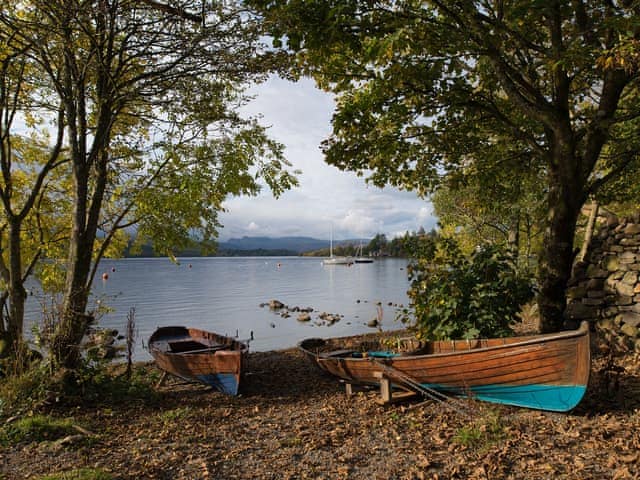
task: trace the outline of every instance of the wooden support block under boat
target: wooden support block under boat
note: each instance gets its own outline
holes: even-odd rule
[[[392,384],[389,377],[383,372],[375,372],[374,376],[378,379],[380,387],[380,397],[377,401],[378,404],[385,405],[395,403],[417,397],[417,393]],[[399,388],[401,391],[394,391],[394,388]]]

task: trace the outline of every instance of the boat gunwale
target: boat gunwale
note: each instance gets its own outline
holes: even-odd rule
[[[494,350],[501,350],[538,344],[545,342],[561,340],[578,339],[589,333],[589,322],[583,320],[578,329],[546,334],[533,335],[528,337],[524,336],[522,341],[490,346],[482,346],[465,350],[458,350],[447,352],[440,352],[417,354],[403,354],[380,360],[391,360],[394,362],[405,360],[417,360],[423,358],[435,358],[465,355],[473,353],[485,353]],[[302,346],[304,342],[314,339],[315,338],[303,339],[298,344],[298,348],[303,351],[313,356],[319,361],[330,361],[339,359],[351,361],[370,361],[369,357],[323,357],[319,352],[315,352]],[[490,340],[484,338],[468,340],[475,341]],[[466,341],[465,340],[450,340],[453,341]],[[514,337],[503,337],[506,339]],[[319,340],[327,341],[324,338]]]
[[[147,345],[150,353],[155,352],[160,355],[171,357],[178,357],[213,356],[222,351],[226,352],[230,351],[234,352],[238,352],[242,355],[247,354],[249,350],[249,343],[224,335],[197,328],[181,326],[168,326],[158,327],[149,338]],[[219,339],[230,342],[229,344],[225,344],[225,348],[215,351],[204,349],[200,353],[199,351],[183,352],[175,352],[158,348],[156,344],[162,340],[161,331],[168,331],[171,329],[183,329],[186,333],[195,332],[200,332]],[[189,338],[194,338],[190,334]]]

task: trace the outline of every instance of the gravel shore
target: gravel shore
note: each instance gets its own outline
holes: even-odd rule
[[[419,400],[384,406],[377,404],[378,391],[363,391],[348,399],[341,384],[333,378],[323,375],[295,349],[250,354],[245,392],[239,397],[229,397],[198,386],[169,382],[159,390],[159,398],[152,402],[75,409],[55,414],[70,418],[94,434],[66,444],[60,442],[23,444],[0,451],[0,480],[39,479],[42,475],[82,468],[101,468],[119,479],[443,479],[456,478],[481,479],[640,479],[640,378],[637,358],[627,357],[617,373],[601,359],[595,359],[591,383],[586,398],[571,414],[561,414],[499,406],[465,400],[465,414],[448,405]],[[151,364],[142,367],[153,371]]]

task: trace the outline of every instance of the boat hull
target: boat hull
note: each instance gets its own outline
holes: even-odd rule
[[[399,372],[425,387],[456,395],[468,396],[485,401],[551,411],[569,411],[581,401],[587,388],[590,370],[589,329],[585,321],[578,330],[556,334],[499,339],[442,341],[421,345],[419,354],[396,354],[385,352],[368,352],[364,354],[356,350],[344,349],[330,351],[333,346],[319,348],[318,340],[301,342],[300,346],[323,370],[343,379],[355,383],[378,384],[380,376],[386,369]]]
[[[323,260],[323,264],[326,265],[349,265],[353,264],[353,259],[349,257],[330,257]]]
[[[189,381],[199,382],[209,386],[216,390],[229,395],[237,395],[240,391],[243,372],[248,352],[247,344],[225,336],[197,329],[184,327],[161,327],[154,332],[149,340],[149,350],[159,368],[166,372]]]

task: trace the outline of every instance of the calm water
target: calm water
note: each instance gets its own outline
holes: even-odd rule
[[[388,304],[406,305],[408,284],[405,259],[386,259],[367,264],[324,266],[319,258],[293,257],[250,257],[244,258],[181,258],[179,266],[164,258],[108,260],[102,262],[94,286],[94,296],[116,310],[100,319],[99,325],[124,331],[128,311],[134,306],[138,337],[135,359],[142,360],[151,358],[142,345],[158,326],[187,325],[247,339],[253,331],[254,339],[250,345],[253,352],[294,346],[301,339],[312,336],[331,337],[373,331],[365,325],[376,316],[376,302],[383,302],[383,329],[393,329],[402,326],[395,320],[397,308]],[[297,313],[292,312],[290,318],[284,318],[260,304],[276,298],[288,306],[313,307],[312,320],[306,323],[297,321]],[[341,321],[329,327],[316,325],[321,311],[344,315]],[[30,298],[28,310],[31,321],[37,320],[39,310],[36,296]],[[99,278],[106,272],[109,279]]]

